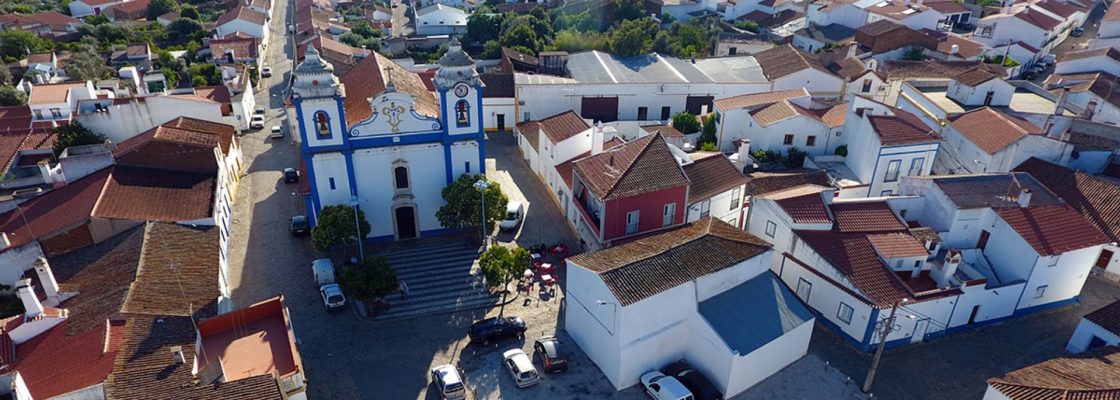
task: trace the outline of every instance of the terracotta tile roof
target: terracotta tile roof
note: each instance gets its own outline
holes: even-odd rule
[[[1002,376],[988,379],[988,384],[1009,400],[1038,400],[1057,399],[1099,400],[1120,398],[1120,347],[1106,346],[1099,349],[1080,354],[1053,358],[1033,365],[1010,372]]]
[[[12,130],[26,130],[31,128],[32,115],[29,107],[25,105],[21,106],[16,106],[0,107],[0,132],[4,132]]]
[[[792,117],[799,115],[798,110],[794,108],[791,104],[786,101],[779,101],[768,106],[755,109],[749,113],[761,127],[765,127]]]
[[[957,131],[982,150],[989,154],[994,154],[1012,144],[1025,135],[1042,135],[1041,129],[1028,121],[1009,115],[988,107],[984,107],[952,117],[950,125]]]
[[[69,91],[71,89],[85,88],[86,82],[71,82],[69,83],[43,84],[33,85],[31,93],[28,100],[28,105],[38,105],[58,103],[63,103],[67,102]]]
[[[1011,207],[996,209],[997,214],[1007,223],[1042,256],[1048,256],[1060,254],[1067,251],[1085,248],[1110,242],[1107,237],[1088,223],[1080,214],[1069,206],[1062,205],[1043,207]]]
[[[686,136],[683,133],[670,125],[664,124],[658,125],[651,125],[643,126],[640,128],[647,132],[652,133],[660,132],[664,137],[669,138],[682,138]]]
[[[229,37],[227,38],[210,40],[209,45],[211,50],[211,54],[216,58],[224,57],[225,54],[232,53],[236,59],[246,59],[251,58],[256,59],[259,55],[259,39],[252,37]]]
[[[533,150],[539,152],[539,141],[540,125],[539,121],[524,121],[516,124],[517,132],[523,137]]]
[[[936,39],[890,20],[882,19],[860,27],[856,32],[854,37],[856,42],[874,54],[881,54],[911,46],[919,46],[927,48],[936,48],[937,43]]]
[[[891,232],[893,233],[870,234],[866,237],[876,252],[883,258],[893,258],[923,256],[928,256],[929,252],[919,240],[908,233]]]
[[[912,294],[881,260],[871,243],[863,233],[839,233],[827,231],[807,231],[799,230],[794,233],[835,268],[845,275],[852,284],[874,305],[880,308],[888,307],[895,302],[912,296]]]
[[[753,172],[747,176],[746,191],[746,195],[762,195],[773,192],[798,186],[809,184],[825,187],[829,186],[830,182],[827,173],[823,170],[816,170],[798,169],[796,170],[763,172],[763,171]]]
[[[412,96],[415,100],[414,107],[418,114],[426,116],[440,118],[440,109],[434,96],[427,89],[419,76],[375,52],[361,60],[349,71],[340,78],[341,83],[345,85],[346,95],[344,106],[348,127],[368,118],[373,114],[368,99],[384,91],[386,81],[390,75],[397,90]]]
[[[1067,19],[1078,11],[1076,7],[1059,1],[1041,1],[1034,4],[1036,6],[1059,16],[1059,17]]]
[[[936,32],[941,37],[935,50],[944,54],[951,54],[953,45],[957,45],[957,54],[962,57],[967,59],[980,56],[985,52],[986,46],[981,43],[958,36],[941,32]],[[923,29],[922,32],[935,32],[928,29]],[[952,4],[958,4],[955,2],[948,2]]]
[[[1105,48],[1091,49],[1070,51],[1063,54],[1058,58],[1058,62],[1072,61],[1084,59],[1101,56],[1105,56],[1111,59],[1120,61],[1120,50],[1113,47],[1109,47]]]
[[[1064,200],[1068,205],[1081,214],[1083,218],[1115,242],[1120,242],[1120,200],[1120,185],[1109,180],[1105,180],[1082,172],[1073,170],[1032,157],[1014,169],[1028,173]]]
[[[17,247],[42,237],[82,223],[88,219],[113,168],[106,168],[97,172],[21,204],[20,208],[0,215],[0,232],[8,233],[12,247]]]
[[[926,11],[928,7],[914,3],[899,1],[886,1],[876,4],[874,4],[866,8],[867,11],[894,19],[901,20],[920,13]]]
[[[122,308],[123,313],[157,316],[182,316],[209,317],[217,314],[217,300],[220,295],[218,262],[219,252],[218,227],[195,228],[174,224],[151,222],[145,227],[143,247],[137,269],[136,278]]]
[[[515,82],[513,73],[483,73],[479,75],[485,86],[483,90],[483,98],[511,98],[515,96]]]
[[[256,25],[265,26],[267,23],[267,16],[264,14],[243,6],[238,6],[238,7],[231,9],[221,16],[218,19],[213,26],[220,26],[236,20],[242,20]]]
[[[11,167],[17,155],[22,151],[52,148],[58,136],[52,130],[30,129],[23,129],[25,130],[0,131],[0,176]]]
[[[893,109],[894,116],[867,116],[872,127],[878,135],[882,146],[896,146],[935,143],[940,141],[939,136],[914,115],[899,109]]]
[[[138,226],[99,243],[58,256],[50,258],[49,263],[62,292],[78,292],[76,296],[65,301],[60,306],[69,310],[70,315],[67,321],[68,335],[75,335],[91,329],[102,328],[106,319],[114,318],[120,314],[127,294],[135,278],[144,240],[144,227]]]
[[[788,90],[748,94],[713,100],[716,108],[725,111],[735,109],[750,108],[774,103],[793,98],[810,96],[808,92],[805,88],[797,88]]]
[[[694,222],[610,248],[571,257],[568,261],[598,274],[620,303],[624,306],[633,304],[685,283],[724,269],[768,251],[771,245],[758,238],[717,219],[707,217]]]
[[[684,171],[690,182],[688,203],[692,204],[739,187],[747,182],[747,178],[723,154],[717,154],[702,158],[684,166]]]
[[[929,241],[935,243],[942,243],[938,233],[931,228],[918,226],[920,227],[911,227],[909,230],[912,236],[913,236],[921,242]]]
[[[861,76],[868,71],[866,64],[857,58],[853,57],[846,57],[830,65],[830,70],[849,81],[853,79]]]
[[[965,175],[953,176],[946,175],[922,177],[914,179],[930,179],[959,209],[1011,207],[1020,207],[1016,200],[1021,188],[1029,189],[1032,193],[1030,205],[1035,206],[1050,206],[1063,204],[1060,199],[1027,172],[1014,172],[1014,177],[1010,174]]]
[[[1046,31],[1051,31],[1055,28],[1060,25],[1062,21],[1049,16],[1041,12],[1023,12],[1026,10],[1015,13],[1014,16],[1019,19],[1027,22]]]
[[[979,68],[987,69],[1002,78],[1004,76],[998,73],[998,66],[994,65],[990,67],[980,61],[951,61],[929,60],[919,61],[897,60],[890,60],[882,63],[882,67],[890,80],[923,79],[952,79],[971,70]]]
[[[120,343],[120,338],[125,329],[124,321],[112,321],[101,320],[102,327],[98,329],[90,329],[72,336],[66,334],[69,322],[65,321],[17,346],[16,353],[21,356],[10,368],[19,372],[32,396],[36,398],[51,398],[99,384],[103,382],[112,370]]]
[[[261,375],[217,384],[196,383],[192,370],[193,361],[196,357],[196,333],[191,318],[179,316],[155,316],[140,315],[129,317],[120,350],[115,360],[113,372],[105,385],[106,398],[139,399],[151,398],[193,400],[280,400],[284,398],[275,379],[271,376]],[[177,365],[171,356],[170,348],[180,345],[187,361]]]
[[[856,202],[833,203],[830,207],[835,223],[834,230],[841,232],[880,232],[903,231],[907,229],[890,208],[885,201],[860,201]]]
[[[538,129],[542,130],[549,139],[554,145],[586,131],[591,127],[585,120],[572,110],[571,110],[542,119],[538,123]]]
[[[833,222],[820,192],[828,189],[827,187],[812,185],[802,185],[791,188],[765,194],[761,197],[773,200],[790,216],[794,223],[811,223],[816,224]]]
[[[943,14],[948,15],[966,13],[971,13],[971,10],[963,6],[963,5],[952,0],[936,0],[932,1],[927,1],[923,4]]]
[[[1120,335],[1120,301],[1115,301],[1094,311],[1084,316],[1084,319],[1088,320],[1116,335]]]
[[[131,167],[118,165],[114,167],[110,176],[91,215],[96,217],[134,221],[155,221],[174,222],[204,219],[212,217],[212,200],[215,188],[215,176],[211,173],[196,173],[171,171]]]
[[[1116,5],[1116,3],[1111,4],[1101,18],[1101,21],[1120,21],[1120,6]]]
[[[816,56],[801,51],[787,44],[762,51],[753,55],[762,69],[767,79],[772,81],[785,76],[807,69],[813,68],[831,74]]]
[[[293,335],[289,331],[290,322],[286,316],[282,295],[258,303],[198,322],[198,330],[204,351],[199,357],[198,368],[203,371],[211,362],[221,360],[226,380],[236,380],[259,375],[273,376],[271,375],[285,376],[301,370],[301,363]]]
[[[996,78],[995,75],[983,69],[974,69],[957,76],[954,80],[961,84],[973,87]]]
[[[1060,92],[1062,86],[1069,89],[1070,93],[1078,93],[1088,91],[1103,99],[1113,105],[1120,106],[1120,78],[1105,72],[1091,72],[1093,73],[1062,75],[1051,75],[1044,81],[1044,85],[1054,93]]]
[[[688,180],[660,134],[655,134],[643,137],[580,160],[574,163],[574,172],[579,175],[581,180],[596,197],[605,201],[618,198],[629,197],[688,184]]]
[[[41,53],[37,53],[29,54],[26,58],[27,63],[31,64],[42,63],[52,63],[54,60],[54,52],[43,52]]]
[[[118,163],[124,165],[190,172],[213,173],[218,171],[218,166],[213,149],[218,146],[224,154],[228,154],[234,138],[232,126],[184,117],[180,117],[121,142],[114,151]]]
[[[582,154],[555,166],[557,172],[565,182],[567,188],[571,190],[572,187],[574,163],[591,155],[591,151],[589,151]],[[612,138],[604,141],[603,149],[606,150],[625,144],[626,142],[616,136]]]
[[[224,85],[217,85],[211,86],[198,87],[194,89],[197,96],[216,102],[224,104],[230,104],[231,100],[231,94],[228,88]]]
[[[827,109],[820,117],[821,121],[829,128],[836,128],[844,125],[846,116],[848,111],[848,103],[841,103]]]

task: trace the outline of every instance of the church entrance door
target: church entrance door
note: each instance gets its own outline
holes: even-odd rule
[[[395,216],[398,240],[415,239],[417,236],[417,232],[415,212],[415,208],[410,206],[404,206],[395,209]]]

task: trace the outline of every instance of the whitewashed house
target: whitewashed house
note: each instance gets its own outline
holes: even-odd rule
[[[568,259],[567,287],[568,311],[564,314],[566,330],[617,390],[638,383],[641,375],[682,359],[709,378],[725,397],[733,397],[805,355],[815,318],[767,269],[771,258],[771,251],[764,241],[713,218],[703,219],[608,249],[582,254]]]
[[[867,6],[868,16],[867,23],[872,23],[881,20],[887,20],[916,30],[925,29],[937,29],[940,22],[945,19],[945,15],[936,9],[922,4],[922,0],[884,0]]]
[[[1080,74],[1060,75],[1050,75],[1044,83],[1045,87],[1056,92],[1061,96],[1061,106],[1083,118],[1091,121],[1120,126],[1120,78],[1107,72],[1089,72]]]
[[[819,96],[840,96],[844,90],[844,80],[830,71],[816,55],[808,53],[787,44],[753,54],[767,80],[771,82],[770,91],[777,91],[803,88],[814,95]]]
[[[83,100],[96,97],[96,91],[91,80],[84,82],[72,82],[52,84],[25,84],[29,89],[27,104],[32,114],[32,123],[64,123],[71,120],[78,103]]]
[[[68,6],[71,16],[77,18],[98,14],[110,7],[114,5],[125,3],[128,0],[75,0],[69,2]]]
[[[827,26],[833,24],[838,24],[855,30],[868,23],[868,15],[867,6],[879,3],[881,0],[815,0],[807,5],[806,15],[808,20],[812,25],[821,26]]]
[[[815,101],[804,88],[742,95],[715,100],[717,146],[724,152],[734,152],[741,141],[748,141],[751,151],[762,150],[784,153],[795,147],[811,155],[831,154],[839,144],[831,144],[830,141],[843,126],[846,105]]]
[[[521,150],[533,171],[543,180],[554,195],[559,197],[564,192],[570,193],[564,179],[557,171],[557,166],[571,160],[589,155],[593,152],[593,127],[572,110],[536,121],[523,122],[517,125],[516,129]],[[602,135],[597,131],[598,136],[602,145]]]
[[[1075,16],[1076,10],[1071,6],[1055,1],[1046,1],[1033,0],[1002,7],[1000,12],[986,16],[975,22],[977,27],[972,39],[993,47],[1019,41],[1040,50],[1040,54],[1048,53],[1058,44],[1065,40],[1073,26],[1080,25]]]
[[[430,5],[416,10],[416,34],[422,36],[445,35],[457,35],[465,32],[466,30],[469,13],[462,9],[439,3],[435,3]]]
[[[484,130],[489,131],[508,131],[514,126],[515,116],[517,111],[516,88],[513,73],[481,73],[481,78],[486,88],[483,94],[483,106],[486,111],[484,118]]]
[[[266,47],[268,46],[270,29],[268,23],[268,15],[243,6],[239,6],[229,10],[224,14],[215,22],[214,29],[217,35],[223,38],[238,32],[243,33],[258,39]]]
[[[1104,72],[1116,76],[1120,76],[1120,50],[1110,47],[1106,48],[1072,51],[1063,54],[1058,59],[1054,68],[1054,74],[1063,75],[1098,72]]]
[[[1120,300],[1111,303],[1084,316],[1079,323],[1066,346],[1066,350],[1074,354],[1096,349],[1105,346],[1115,346],[1120,345]]]
[[[969,106],[1009,106],[1016,87],[985,68],[978,68],[962,73],[949,82],[946,96],[962,105]]]
[[[746,221],[746,212],[748,203],[746,199],[746,184],[748,180],[741,170],[731,163],[725,155],[718,153],[693,153],[694,161],[682,167],[690,183],[688,193],[686,223],[709,217],[721,220],[736,228],[744,229]]]
[[[937,169],[939,174],[1007,173],[1028,159],[1035,157],[1051,161],[1061,161],[1069,155],[1072,147],[1067,144],[1046,136],[1039,127],[1025,120],[989,107],[983,107],[964,113],[955,115],[949,118],[949,122],[941,133],[944,138],[942,151],[938,152]]]
[[[120,143],[167,122],[179,117],[185,117],[217,123],[227,123],[222,114],[222,104],[196,95],[176,95],[156,94],[152,95],[127,98],[101,99],[87,99],[78,103],[74,120],[93,132],[104,136],[113,143]]]
[[[866,186],[865,197],[888,196],[898,192],[898,182],[902,177],[929,175],[935,158],[940,148],[940,136],[923,121],[909,112],[856,96],[848,106],[841,135],[848,152],[843,162],[858,181],[861,187]]]

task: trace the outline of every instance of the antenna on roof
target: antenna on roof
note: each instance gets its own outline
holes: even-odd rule
[[[176,269],[176,262],[173,260],[169,263],[168,268],[173,271],[180,294],[187,306],[188,315],[196,332],[198,332],[198,326],[193,314],[193,306],[185,294],[178,271]],[[208,358],[205,353],[205,351],[200,341],[197,351],[203,355],[203,358]]]

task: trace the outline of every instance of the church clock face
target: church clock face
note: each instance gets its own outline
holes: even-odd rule
[[[466,97],[469,92],[469,88],[466,84],[460,83],[454,87],[454,93],[457,97],[462,98]]]

